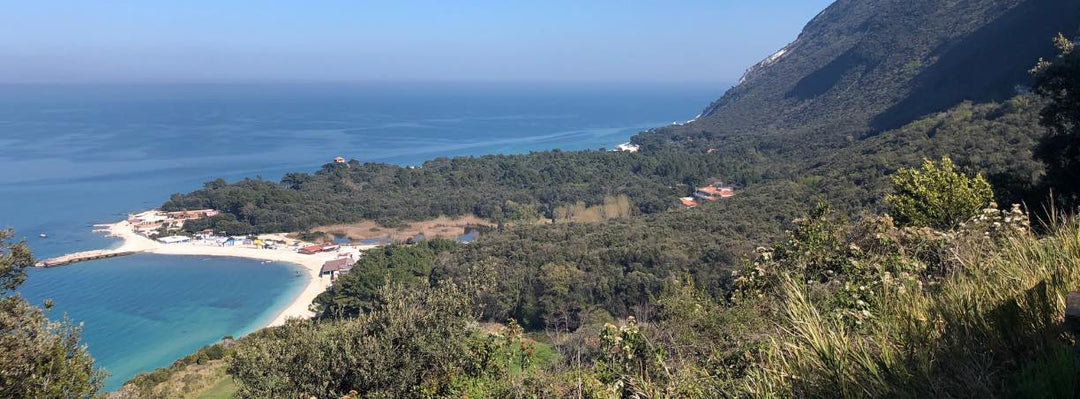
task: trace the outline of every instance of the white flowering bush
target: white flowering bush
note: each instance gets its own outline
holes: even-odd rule
[[[846,325],[861,326],[877,315],[885,302],[903,296],[906,292],[932,289],[952,270],[965,266],[958,258],[956,248],[970,249],[1030,235],[1030,219],[1017,204],[1007,210],[1000,210],[992,204],[955,229],[944,231],[926,227],[898,227],[890,216],[863,215],[854,225],[831,214],[827,206],[819,206],[808,217],[795,220],[786,240],[771,248],[759,247],[743,269],[734,273],[735,290],[731,300],[737,302],[760,301],[773,296],[782,276],[786,275],[806,285],[810,296],[824,314],[842,320]]]

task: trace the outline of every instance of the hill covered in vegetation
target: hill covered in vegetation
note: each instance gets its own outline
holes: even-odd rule
[[[226,214],[190,228],[214,227],[234,233],[302,230],[319,225],[370,219],[386,224],[470,213],[502,222],[501,226],[465,248],[442,247],[403,259],[393,273],[395,282],[464,281],[481,273],[498,277],[495,290],[481,299],[483,320],[515,319],[531,330],[574,330],[595,313],[624,318],[647,306],[671,277],[687,274],[713,298],[730,294],[734,283],[730,275],[759,244],[781,239],[793,220],[817,201],[828,201],[838,213],[853,217],[863,212],[884,212],[888,208],[880,201],[890,189],[888,177],[905,167],[917,167],[924,158],[952,157],[962,172],[985,175],[994,186],[998,203],[1042,203],[1043,193],[1035,189],[1043,166],[1032,158],[1032,148],[1044,132],[1038,116],[1046,101],[1030,94],[990,103],[963,102],[891,130],[861,137],[826,150],[790,136],[765,133],[728,138],[708,131],[689,136],[675,133],[709,125],[707,121],[729,113],[720,105],[697,123],[645,132],[634,139],[646,145],[641,153],[549,151],[526,154],[436,159],[415,167],[356,162],[326,164],[317,173],[290,173],[279,183],[253,179],[231,184],[218,180],[195,192],[175,195],[163,207],[170,209],[217,207]],[[914,32],[906,39],[917,43],[922,35],[941,34],[942,12],[983,27],[970,30],[994,30],[993,25],[1013,21],[1009,15],[1053,11],[1062,6],[1035,1],[1026,3],[965,2],[932,15],[922,2],[908,4],[908,18],[928,18],[932,32]],[[852,21],[878,21],[900,12],[895,3],[872,6],[856,1],[838,3],[811,22],[792,50],[813,47],[821,35],[857,42],[873,42],[876,34],[850,30]],[[345,278],[317,301],[325,316],[356,315],[370,307],[375,291],[384,284],[386,265]],[[555,217],[561,207],[576,203],[599,204],[617,194],[629,199],[637,216],[595,223],[534,224],[535,219]],[[676,199],[714,178],[741,185],[737,196],[689,210],[676,209]],[[751,71],[736,91],[779,85],[766,75],[810,61],[812,52],[804,49]],[[1014,76],[1014,69],[1025,73],[1036,60],[991,65],[1003,76]],[[871,119],[878,110],[832,103],[831,108]],[[898,34],[906,19],[875,28]],[[902,46],[893,51],[895,57],[915,57],[914,50]],[[898,66],[882,64],[877,72],[898,76]],[[858,97],[872,103],[877,91],[864,89]],[[412,250],[402,249],[385,254],[397,256]],[[1041,52],[1047,37],[1031,51]],[[987,85],[1003,85],[1002,80],[992,80]]]
[[[242,340],[225,358],[240,397],[281,396],[659,397],[1070,396],[1079,379],[1061,321],[1064,294],[1078,285],[1078,221],[1050,211],[1034,227],[1024,207],[997,208],[996,204],[1046,205],[1050,186],[1075,189],[1075,181],[1047,179],[1075,164],[1080,118],[1073,111],[1077,58],[1070,41],[1058,39],[1059,56],[1039,64],[1037,80],[1027,76],[1038,58],[1053,56],[1052,36],[1080,28],[1080,2],[1032,0],[937,1],[839,1],[812,21],[796,42],[747,73],[746,79],[690,124],[651,130],[635,137],[641,153],[590,151],[438,159],[413,167],[366,163],[329,164],[312,174],[290,174],[280,181],[209,182],[203,190],[171,197],[166,209],[215,207],[226,214],[203,225],[237,231],[271,232],[367,219],[388,223],[471,213],[503,223],[468,246],[439,240],[374,249],[314,302],[321,317],[262,332]],[[635,216],[590,223],[531,223],[557,214],[569,204],[596,205],[620,195],[632,202]],[[690,209],[677,208],[676,198],[713,179],[739,184],[736,196]],[[538,366],[529,342],[541,341],[555,352]],[[1046,137],[1053,137],[1063,150],[1046,156]],[[506,323],[506,330],[479,327],[482,323]],[[1034,95],[1016,87],[1036,83]]]
[[[302,231],[315,226],[368,219],[388,225],[437,217],[470,214],[506,223],[555,217],[556,209],[580,202],[592,206],[619,195],[629,196],[638,214],[651,214],[676,208],[676,198],[690,194],[695,186],[718,180],[746,187],[786,180],[817,181],[823,186],[800,199],[808,200],[819,194],[831,195],[842,185],[845,197],[860,189],[859,198],[838,198],[843,203],[873,203],[880,185],[865,185],[861,182],[918,162],[921,157],[953,153],[961,165],[972,170],[1009,163],[1008,176],[1002,166],[984,170],[1002,186],[1001,195],[1015,199],[1018,189],[1003,186],[1028,184],[1039,166],[1021,165],[1030,155],[1002,159],[1002,148],[984,143],[1007,143],[1010,151],[1026,151],[1031,138],[1043,134],[1036,125],[1037,99],[1016,95],[1017,89],[1033,83],[1027,72],[1036,59],[1054,54],[1050,39],[1058,32],[1075,32],[1080,26],[1080,1],[998,0],[951,2],[946,7],[934,1],[837,1],[808,24],[796,40],[775,56],[748,71],[742,82],[709,107],[700,118],[688,124],[650,130],[632,138],[644,147],[641,153],[547,151],[521,155],[439,158],[414,167],[358,162],[328,164],[314,173],[290,173],[279,182],[246,179],[232,184],[218,179],[195,192],[175,195],[162,207],[169,210],[213,207],[226,213],[201,226],[232,232]],[[943,143],[932,136],[942,129],[925,123],[944,123],[963,132],[965,143]],[[894,151],[904,163],[869,165],[865,162],[888,157]],[[962,120],[933,121],[932,114],[941,112]],[[880,143],[892,143],[890,149],[872,150]],[[983,130],[985,124],[996,124],[998,130]],[[912,131],[922,131],[925,137],[912,137]]]
[[[709,132],[718,137],[776,135],[812,141],[804,144],[835,146],[857,138],[897,128],[922,116],[956,106],[963,101],[983,102],[1004,101],[1016,95],[1017,87],[1030,86],[1032,79],[1027,73],[1035,59],[1052,55],[1055,51],[1048,39],[1061,32],[1072,35],[1080,26],[1080,2],[1048,0],[997,0],[944,2],[932,0],[853,0],[835,2],[806,25],[796,40],[765,61],[751,68],[736,87],[705,109],[699,119],[682,127],[666,129],[677,135]],[[717,139],[713,146],[723,144]]]
[[[549,312],[546,332],[526,334],[513,319],[497,329],[477,323],[489,315],[493,297],[507,288],[499,282],[518,280],[475,267],[473,278],[429,279],[423,266],[474,247],[438,241],[376,249],[357,265],[363,274],[386,269],[391,277],[381,286],[362,289],[368,300],[357,314],[338,313],[319,320],[297,320],[241,338],[222,355],[239,397],[291,396],[340,397],[887,397],[899,396],[998,397],[1070,397],[1080,380],[1072,355],[1072,340],[1061,323],[1064,295],[1080,283],[1080,224],[1073,218],[1052,219],[1037,236],[1019,206],[1003,210],[990,204],[993,196],[985,179],[957,172],[947,158],[940,163],[926,162],[920,169],[905,169],[890,179],[897,194],[888,197],[899,218],[868,213],[852,220],[822,205],[809,210],[775,245],[758,248],[739,270],[727,295],[712,296],[688,274],[664,279],[661,290],[623,319],[596,310],[574,320],[566,315],[576,302],[557,296],[591,280],[563,264],[541,266],[537,308]],[[170,369],[136,379],[125,391],[132,395],[161,388],[146,382],[186,371]],[[337,281],[331,296],[356,294],[349,286],[364,280]]]

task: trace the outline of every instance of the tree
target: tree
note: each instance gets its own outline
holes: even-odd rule
[[[379,292],[387,282],[412,287],[428,285],[435,261],[442,254],[450,251],[456,247],[456,243],[449,240],[437,238],[410,245],[400,244],[369,250],[353,266],[349,273],[337,279],[329,289],[315,298],[314,303],[317,307],[322,318],[352,317],[370,311],[376,306]]]
[[[578,314],[581,309],[580,301],[574,294],[575,289],[574,285],[584,277],[584,273],[576,267],[569,265],[552,263],[543,265],[537,278],[539,293],[538,303],[540,312],[540,317],[545,326],[560,331],[573,331],[579,326]]]
[[[309,174],[305,173],[292,172],[284,175],[281,180],[281,184],[282,184],[291,189],[295,190],[299,190],[304,183],[312,179]]]
[[[447,396],[455,380],[477,376],[487,370],[477,369],[471,352],[470,305],[468,297],[455,286],[448,284],[433,288],[408,289],[398,283],[382,287],[374,309],[352,319],[337,321],[293,321],[280,328],[264,330],[242,340],[233,356],[228,358],[229,371],[238,385],[237,398],[343,397],[353,391],[362,392],[365,397],[422,397]]]
[[[886,196],[886,201],[893,207],[896,219],[901,225],[931,227],[944,230],[952,229],[974,216],[993,200],[993,192],[991,186],[981,174],[971,178],[957,171],[950,158],[943,156],[939,166],[925,158],[921,169],[901,169],[891,178],[895,192]]]
[[[1047,134],[1040,140],[1035,149],[1034,156],[1046,165],[1046,174],[1043,182],[1054,190],[1055,194],[1068,205],[1076,205],[1080,199],[1080,54],[1074,51],[1075,44],[1060,33],[1054,42],[1060,53],[1053,62],[1040,59],[1038,64],[1032,71],[1036,78],[1034,91],[1049,101],[1040,114],[1040,123],[1048,129]]]
[[[12,230],[0,230],[0,397],[11,398],[91,398],[102,385],[105,375],[103,371],[94,367],[94,363],[85,346],[80,344],[80,329],[72,326],[65,320],[61,322],[50,321],[42,309],[31,305],[12,291],[25,281],[25,268],[32,265],[33,257],[24,242],[11,242]],[[46,302],[46,310],[52,303]]]

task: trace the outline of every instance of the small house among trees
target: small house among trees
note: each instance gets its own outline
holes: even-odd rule
[[[334,260],[326,261],[322,266],[320,270],[320,277],[329,275],[332,281],[339,276],[349,272],[354,262],[351,257],[342,257]]]
[[[716,184],[697,188],[694,193],[693,197],[706,200],[713,201],[734,196],[735,192],[733,187]]]

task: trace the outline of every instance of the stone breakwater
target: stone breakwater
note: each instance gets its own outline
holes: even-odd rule
[[[79,262],[130,255],[142,252],[135,250],[92,250],[68,254],[35,262],[35,267],[50,267],[66,265]]]

